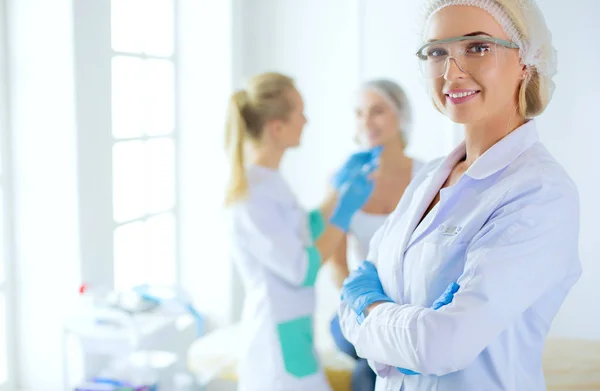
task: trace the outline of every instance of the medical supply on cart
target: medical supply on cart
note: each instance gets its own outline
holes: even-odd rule
[[[193,305],[190,296],[182,289],[175,287],[159,287],[144,285],[123,292],[113,292],[85,284],[79,288],[79,301],[73,314],[65,320],[64,333],[64,375],[65,389],[81,391],[151,391],[174,390],[177,373],[186,375],[185,355],[188,348],[203,330],[203,318]],[[68,361],[75,356],[68,352],[68,339],[78,342],[82,364],[79,373],[70,373]],[[79,379],[86,381],[74,383]],[[181,374],[178,383],[182,382]]]

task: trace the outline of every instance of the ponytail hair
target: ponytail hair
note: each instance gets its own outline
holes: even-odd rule
[[[285,120],[293,109],[292,105],[286,93],[295,88],[293,80],[289,77],[278,73],[263,73],[252,78],[247,89],[236,91],[231,97],[228,108],[225,137],[225,145],[230,159],[230,175],[225,198],[225,205],[228,206],[245,198],[248,192],[248,180],[246,174],[245,152],[247,141],[257,144],[261,141],[264,126],[268,120],[279,119]]]
[[[230,163],[231,166],[230,179],[227,190],[225,202],[227,206],[238,199],[242,198],[247,192],[248,185],[245,170],[244,156],[245,142],[247,131],[246,123],[243,116],[243,110],[247,102],[247,94],[245,90],[235,92],[230,99],[227,118],[225,146],[229,153]]]

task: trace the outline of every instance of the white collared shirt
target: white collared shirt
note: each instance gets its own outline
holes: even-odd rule
[[[377,265],[379,276],[386,294],[395,302],[378,305],[359,326],[351,309],[343,302],[340,307],[340,321],[344,335],[356,348],[358,354],[368,359],[378,375],[377,390],[436,391],[503,390],[536,391],[546,390],[542,368],[542,351],[551,323],[569,291],[582,273],[578,253],[579,221],[579,205],[577,189],[567,174],[539,141],[533,119],[506,136],[482,155],[454,185],[440,190],[455,165],[465,154],[464,142],[443,160],[438,160],[425,167],[409,186],[395,211],[373,238],[368,259]],[[461,286],[452,303],[436,311],[429,308],[450,283],[455,281]],[[424,213],[438,192],[441,200],[419,225]],[[422,375],[404,376],[395,367],[408,368]]]

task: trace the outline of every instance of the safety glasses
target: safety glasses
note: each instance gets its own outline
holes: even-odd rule
[[[519,49],[518,45],[512,42],[502,39],[486,36],[462,36],[428,42],[419,49],[416,54],[419,59],[419,64],[422,75],[426,78],[431,79],[441,78],[445,73],[450,59],[454,59],[457,65],[462,71],[471,75],[475,75],[482,70],[497,66],[499,59],[506,55],[507,51],[511,49]]]

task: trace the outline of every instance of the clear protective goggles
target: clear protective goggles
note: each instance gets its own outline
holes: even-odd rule
[[[419,59],[420,70],[424,78],[435,79],[442,77],[446,72],[450,59],[454,59],[461,71],[470,75],[475,75],[483,69],[487,69],[498,66],[498,62],[506,53],[508,49],[519,49],[518,45],[512,42],[502,39],[486,36],[477,35],[473,36],[464,36],[432,41],[425,44],[417,51],[416,55]]]

